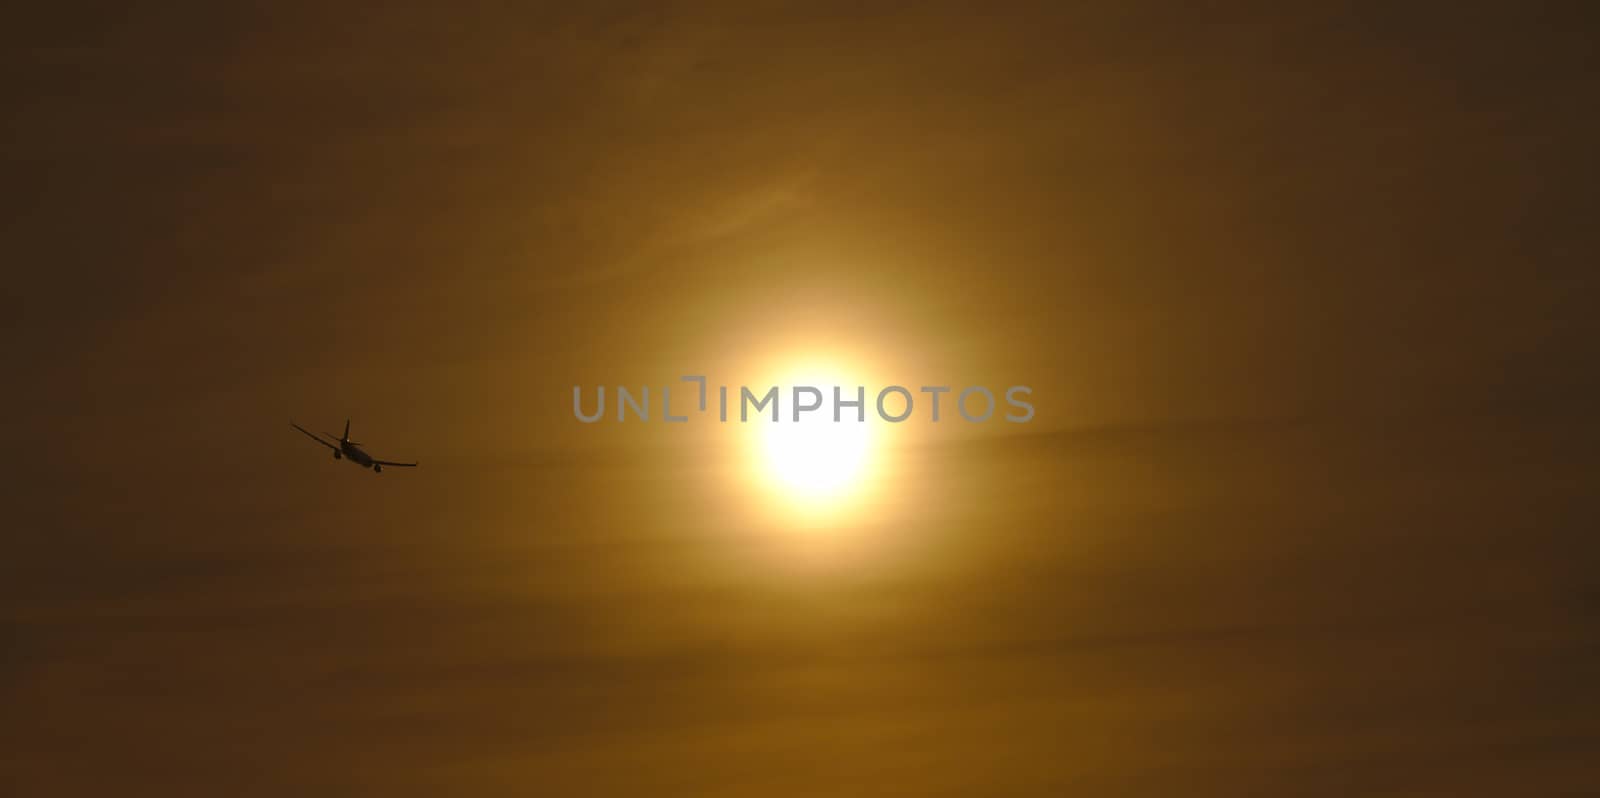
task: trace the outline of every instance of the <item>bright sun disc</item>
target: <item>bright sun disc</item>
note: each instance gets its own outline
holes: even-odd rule
[[[834,421],[834,387],[839,385],[842,396],[849,401],[855,399],[858,381],[803,373],[779,383],[780,411],[778,421],[763,415],[756,443],[760,469],[771,487],[794,508],[813,514],[834,509],[862,487],[871,461],[872,437],[868,422],[860,420],[855,408],[842,408],[839,422]],[[820,409],[802,413],[798,422],[793,419],[794,389],[796,385],[817,387],[823,395]]]
[[[856,485],[862,474],[867,458],[868,436],[865,424],[847,416],[835,424],[830,415],[817,419],[803,417],[799,424],[786,420],[768,424],[763,436],[764,455],[772,478],[788,492],[802,499],[822,499],[840,495]]]

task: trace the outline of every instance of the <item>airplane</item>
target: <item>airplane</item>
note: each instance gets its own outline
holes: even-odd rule
[[[365,468],[370,468],[376,473],[381,473],[383,466],[404,467],[417,467],[417,462],[397,462],[376,459],[360,448],[360,444],[349,440],[350,421],[347,419],[343,435],[334,443],[324,439],[291,421],[291,426],[324,446],[332,449],[334,459],[346,459]],[[329,439],[334,437],[329,433],[324,433]]]

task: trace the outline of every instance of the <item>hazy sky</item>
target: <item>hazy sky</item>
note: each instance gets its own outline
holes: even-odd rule
[[[23,795],[1571,795],[1594,789],[1600,734],[1596,380],[1596,16],[1586,4],[1171,4],[1165,3],[919,4],[915,13],[822,4],[397,4],[360,10],[276,1],[224,9],[214,2],[24,12],[4,25],[4,278],[0,289],[6,449],[0,540],[0,793]],[[801,524],[759,487],[738,425],[577,424],[571,387],[663,385],[698,372],[723,385],[764,379],[797,359],[844,364],[868,384],[1031,385],[1036,418],[1026,425],[915,422],[883,430],[858,503],[824,522]],[[333,461],[285,423],[335,431],[346,417],[374,453],[423,465],[378,476]]]

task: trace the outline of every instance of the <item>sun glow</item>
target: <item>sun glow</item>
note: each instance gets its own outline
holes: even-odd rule
[[[839,495],[856,486],[867,463],[869,439],[866,424],[847,417],[836,424],[829,418],[803,418],[799,423],[785,422],[770,424],[763,431],[763,451],[770,476],[787,491],[802,499],[819,500]]]
[[[866,408],[869,420],[862,421],[854,408],[842,408],[839,421],[834,421],[834,388],[838,385],[845,399],[854,401],[860,381],[829,369],[804,368],[791,371],[772,384],[778,385],[780,409],[777,422],[765,415],[756,423],[754,446],[755,466],[767,487],[784,503],[789,511],[808,516],[828,514],[850,503],[870,479],[875,454],[870,407]],[[822,392],[821,408],[802,413],[798,422],[794,417],[794,386],[813,386]]]

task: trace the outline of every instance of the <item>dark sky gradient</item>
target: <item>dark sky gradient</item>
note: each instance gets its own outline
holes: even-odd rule
[[[73,795],[1579,795],[1595,789],[1600,743],[1600,450],[1596,252],[1598,15],[1587,4],[1167,4],[920,4],[913,14],[820,4],[395,4],[363,11],[278,1],[25,11],[3,26],[5,279],[0,284],[6,451],[0,543],[0,794]],[[1027,426],[910,423],[890,439],[898,466],[875,477],[871,508],[803,536],[756,506],[718,425],[577,425],[569,411],[572,385],[661,384],[695,372],[732,385],[796,351],[870,362],[872,382],[1033,385],[1037,418]],[[375,453],[423,466],[379,477],[333,462],[284,423],[334,430],[346,416]]]

